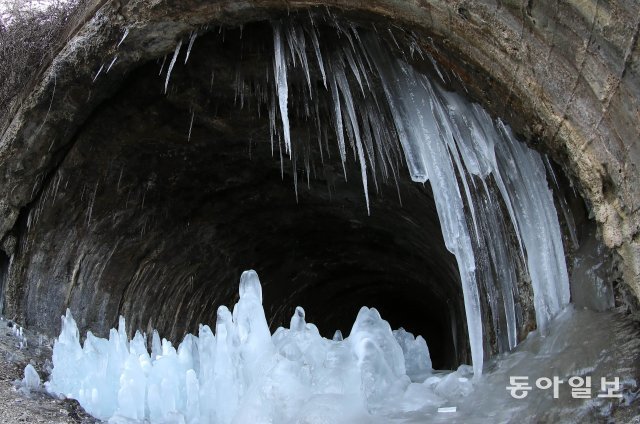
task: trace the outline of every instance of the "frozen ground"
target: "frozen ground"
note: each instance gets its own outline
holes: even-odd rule
[[[98,421],[86,414],[76,401],[56,399],[43,392],[33,392],[29,394],[19,391],[14,381],[22,379],[25,366],[30,363],[34,364],[40,375],[47,375],[44,371],[45,362],[51,358],[51,346],[48,340],[28,330],[23,330],[23,335],[27,340],[27,347],[20,348],[21,339],[14,334],[14,325],[5,319],[0,318],[0,423],[53,423],[60,424],[83,423],[90,424]]]
[[[552,322],[549,333],[545,338],[534,332],[512,352],[493,359],[486,365],[484,377],[474,385],[474,392],[460,401],[457,413],[445,418],[440,415],[413,413],[411,419],[402,422],[522,423],[640,423],[640,327],[638,322],[618,312],[596,312],[584,309],[579,310],[570,305]],[[506,389],[512,376],[526,376],[528,383],[532,388],[524,399],[514,399]],[[591,389],[585,399],[573,398],[572,387],[567,384],[571,377],[591,378]],[[614,377],[619,377],[619,398],[602,398],[601,382],[603,377],[610,382]],[[535,386],[539,378],[558,378],[564,382],[558,385],[558,397],[554,398],[553,387],[543,390]]]
[[[568,310],[552,327],[552,331],[545,344],[535,334],[517,348],[515,353],[488,363],[482,381],[476,384],[474,392],[467,397],[461,398],[456,413],[426,413],[422,411],[408,412],[396,417],[398,422],[417,423],[433,422],[496,423],[505,422],[524,423],[533,422],[640,423],[640,405],[637,382],[634,389],[631,380],[640,381],[639,324],[628,316],[615,312],[595,312],[584,310]],[[44,379],[48,378],[45,363],[52,355],[51,342],[27,330],[23,330],[28,344],[20,350],[20,341],[6,320],[0,320],[0,423],[92,423],[97,421],[86,414],[76,401],[55,399],[44,393],[25,394],[17,389],[15,381],[23,378],[23,370],[28,363],[32,363]],[[620,377],[625,399],[604,402],[594,399],[582,401],[571,399],[565,376],[592,375],[593,397],[598,394],[599,376]],[[524,400],[513,400],[506,390],[509,375],[528,375],[530,385],[535,387],[534,381],[540,376],[551,377],[556,374],[566,381],[559,388],[560,400],[554,400],[550,390],[533,389]],[[609,415],[608,420],[601,415]]]

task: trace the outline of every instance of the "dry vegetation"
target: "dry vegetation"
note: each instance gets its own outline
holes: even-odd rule
[[[19,94],[22,89],[45,63],[49,62],[52,55],[56,54],[60,43],[64,42],[60,35],[73,14],[84,0],[0,0],[0,116],[7,113],[12,99]]]

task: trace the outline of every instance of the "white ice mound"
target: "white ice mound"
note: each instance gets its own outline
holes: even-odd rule
[[[39,375],[35,368],[29,363],[24,370],[24,378],[21,380],[16,380],[15,384],[17,389],[23,394],[28,396],[32,391],[36,391],[40,390],[41,386],[41,380]]]
[[[232,313],[223,305],[218,309],[215,333],[206,325],[200,325],[198,336],[188,335],[176,349],[154,331],[151,338],[151,355],[147,348],[147,337],[138,331],[130,341],[127,336],[124,319],[120,319],[118,330],[112,329],[108,340],[95,337],[89,331],[82,347],[76,323],[68,310],[62,321],[62,330],[54,346],[52,375],[46,386],[49,392],[76,399],[92,416],[113,422],[190,423],[330,423],[387,422],[391,415],[407,411],[435,409],[451,399],[466,395],[472,387],[470,381],[461,388],[458,376],[422,382],[432,372],[428,349],[425,340],[401,329],[393,332],[375,308],[362,307],[347,339],[338,331],[332,340],[321,337],[317,328],[306,321],[304,309],[296,307],[289,329],[280,327],[271,336],[262,305],[261,284],[255,271],[246,271],[241,277],[240,298]]]
[[[421,336],[414,337],[412,333],[406,331],[402,328],[393,331],[394,336],[401,348],[404,356],[406,374],[415,382],[423,382],[432,371],[432,365],[427,344],[424,338]]]

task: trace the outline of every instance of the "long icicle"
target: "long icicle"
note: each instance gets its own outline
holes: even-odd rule
[[[277,23],[273,25],[274,41],[274,52],[275,56],[274,65],[274,71],[281,118],[285,145],[285,152],[291,156],[291,141],[289,120],[288,113],[288,94],[287,71],[286,61],[282,39],[282,34],[281,25]]]

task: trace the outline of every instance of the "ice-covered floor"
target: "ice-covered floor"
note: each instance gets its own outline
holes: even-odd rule
[[[279,423],[504,422],[537,420],[575,422],[611,415],[621,406],[638,404],[638,375],[637,353],[640,349],[636,326],[626,320],[613,320],[613,313],[599,313],[568,307],[554,322],[545,338],[534,332],[513,352],[495,359],[485,366],[485,376],[474,379],[471,367],[464,365],[454,372],[432,370],[426,341],[402,330],[393,331],[374,309],[362,307],[347,338],[336,332],[332,340],[321,337],[314,325],[305,322],[303,308],[297,308],[288,329],[280,328],[270,335],[263,308],[260,282],[255,271],[247,271],[241,276],[239,300],[232,311],[220,306],[214,333],[207,325],[201,325],[198,337],[189,334],[177,349],[153,332],[151,353],[147,351],[145,335],[138,333],[128,341],[123,318],[118,330],[112,329],[108,341],[88,334],[82,348],[76,325],[70,313],[62,319],[62,331],[54,346],[52,374],[46,388],[51,392],[76,399],[92,415],[111,422],[196,423]],[[572,399],[568,378],[591,376],[593,390],[589,399]],[[513,398],[507,388],[511,376],[526,376],[532,389],[524,399]],[[619,378],[621,398],[600,398],[600,377]],[[554,399],[552,391],[536,388],[535,381],[541,377],[564,379],[559,386],[559,399]]]
[[[453,420],[428,411],[401,415],[412,418],[404,422],[516,423],[640,423],[640,323],[619,312],[597,312],[568,305],[551,323],[548,334],[544,337],[534,330],[515,350],[492,359],[485,367],[485,373],[482,378],[473,382],[474,390],[469,396],[457,398],[458,410]],[[507,389],[511,377],[525,377],[519,380],[532,388],[523,399],[515,399]],[[611,383],[617,376],[620,390],[614,390],[613,385],[602,388],[602,378]],[[612,394],[620,397],[604,397],[610,389]],[[582,389],[584,398],[576,398],[580,393],[577,389]],[[538,385],[546,387],[551,382],[551,387],[542,390]],[[563,382],[555,385],[554,377]],[[557,398],[554,398],[554,387],[557,387]],[[516,391],[516,396],[522,396],[522,391]],[[590,378],[590,389],[585,385]],[[581,381],[574,377],[582,378],[582,385],[577,387]]]

